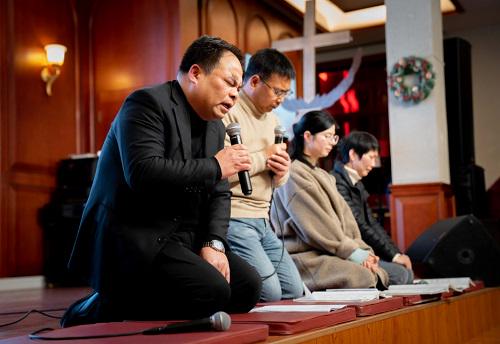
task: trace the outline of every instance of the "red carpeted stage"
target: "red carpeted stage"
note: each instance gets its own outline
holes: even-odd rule
[[[139,335],[131,337],[124,337],[78,341],[63,341],[63,343],[151,343],[155,342],[216,343],[223,341],[227,344],[251,342],[255,339],[260,343],[278,343],[282,344],[303,343],[309,344],[344,343],[392,343],[396,344],[409,343],[500,343],[500,288],[488,288],[457,296],[423,304],[404,307],[396,310],[370,316],[348,318],[344,312],[342,323],[329,327],[288,335],[271,335],[266,338],[262,325],[233,325],[229,332],[189,334],[150,336]],[[87,289],[48,289],[0,292],[0,324],[8,323],[20,317],[24,311],[32,309],[44,310],[64,308],[75,299],[87,293]],[[43,327],[58,328],[58,320],[45,317],[38,314],[32,314],[21,322],[0,328],[0,343],[34,343],[26,335]],[[107,330],[106,325],[99,324],[80,329],[73,328],[72,333],[88,332]],[[110,324],[109,329],[115,327],[119,330],[124,329],[140,328],[137,322],[129,324]],[[61,315],[62,311],[48,312],[53,315]],[[60,329],[52,335],[62,333]]]

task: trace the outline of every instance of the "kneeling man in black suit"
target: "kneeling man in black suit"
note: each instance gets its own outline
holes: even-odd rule
[[[230,193],[227,178],[237,172],[250,169],[250,158],[247,150],[242,144],[224,148],[225,131],[221,119],[235,103],[242,83],[243,59],[241,52],[234,46],[218,38],[203,36],[194,41],[183,56],[176,80],[136,91],[127,97],[113,122],[103,145],[91,191],[85,207],[79,230],[69,264],[70,269],[81,274],[95,291],[69,307],[60,323],[64,327],[87,323],[114,321],[129,319],[184,319],[208,316],[218,311],[246,312],[254,306],[260,297],[261,281],[255,270],[243,260],[229,251],[226,236],[230,214]]]

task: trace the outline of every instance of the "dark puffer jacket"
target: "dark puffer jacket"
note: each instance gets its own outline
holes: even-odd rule
[[[401,253],[400,251],[381,225],[375,220],[369,207],[367,201],[369,195],[361,181],[353,185],[347,171],[341,162],[336,161],[332,173],[335,177],[338,191],[343,197],[349,206],[356,220],[364,241],[373,248],[374,252],[382,259],[390,262],[397,253]]]

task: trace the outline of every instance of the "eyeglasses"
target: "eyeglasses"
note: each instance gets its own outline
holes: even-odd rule
[[[337,135],[329,134],[325,134],[324,137],[327,140],[331,140],[334,145],[338,143],[339,139],[339,136]]]
[[[289,89],[290,90],[286,90],[275,88],[271,86],[265,81],[261,78],[260,79],[265,85],[272,90],[276,97],[280,98],[289,96],[293,94],[293,91]]]

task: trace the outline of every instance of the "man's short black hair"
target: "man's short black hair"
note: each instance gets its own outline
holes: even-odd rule
[[[361,131],[353,131],[340,142],[339,147],[339,159],[345,164],[350,161],[349,152],[352,148],[359,158],[360,158],[366,153],[372,150],[379,152],[379,145],[377,139],[371,134],[367,132]]]
[[[275,49],[267,48],[258,51],[251,57],[244,75],[244,83],[253,75],[258,75],[265,81],[270,78],[272,74],[276,74],[282,77],[285,77],[289,79],[295,79],[295,71],[293,66],[289,59],[282,53]]]
[[[223,54],[228,51],[234,54],[239,60],[243,71],[244,69],[244,59],[240,50],[235,46],[218,37],[203,35],[194,41],[187,49],[183,57],[178,71],[184,74],[188,72],[192,65],[197,64],[207,73],[211,73],[214,68],[218,63]]]

